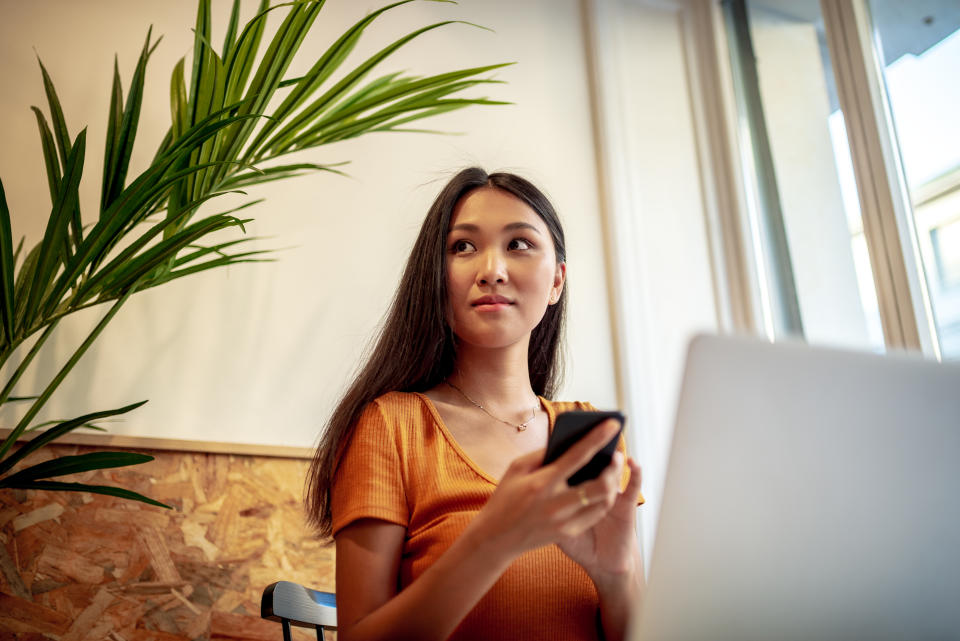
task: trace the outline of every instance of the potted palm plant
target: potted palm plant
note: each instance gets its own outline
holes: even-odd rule
[[[137,135],[148,62],[158,42],[149,30],[125,96],[115,63],[99,204],[81,207],[79,188],[87,149],[86,130],[70,134],[52,78],[40,63],[49,114],[35,108],[52,205],[43,238],[29,250],[15,239],[2,181],[0,185],[0,365],[9,372],[0,389],[0,404],[19,403],[25,408],[0,444],[0,487],[95,492],[164,506],[150,498],[122,488],[50,480],[72,473],[138,464],[153,457],[129,452],[97,452],[61,457],[17,469],[27,456],[75,429],[97,426],[97,420],[130,412],[147,401],[86,413],[70,420],[36,423],[37,416],[58,387],[132,295],[183,277],[229,265],[264,260],[267,250],[251,248],[248,237],[210,240],[215,233],[232,229],[242,233],[247,219],[240,217],[257,199],[225,211],[211,210],[217,197],[269,181],[283,180],[310,171],[340,172],[336,167],[284,160],[290,154],[375,132],[404,131],[407,123],[471,106],[505,104],[482,97],[463,97],[462,91],[496,81],[485,76],[504,64],[463,69],[422,77],[393,73],[374,76],[377,67],[407,42],[457,21],[428,24],[388,44],[355,66],[345,67],[347,59],[369,25],[389,11],[415,0],[397,1],[365,16],[340,35],[302,77],[287,78],[288,68],[324,6],[324,0],[303,0],[274,5],[262,0],[254,18],[240,25],[240,0],[234,0],[222,49],[212,47],[210,0],[199,0],[192,58],[178,61],[170,77],[171,125],[148,167],[136,176],[129,174],[129,162]],[[105,310],[91,332],[42,389],[23,391],[17,385],[64,318],[93,306]],[[267,18],[284,15],[275,35],[263,47]]]

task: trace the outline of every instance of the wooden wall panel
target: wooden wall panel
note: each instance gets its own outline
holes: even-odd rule
[[[305,525],[301,506],[302,486],[308,463],[304,460],[203,453],[153,452],[156,460],[140,466],[80,474],[63,480],[124,486],[173,506],[172,511],[116,498],[85,493],[57,493],[38,491],[0,491],[0,639],[30,640],[185,641],[195,639],[282,639],[280,625],[258,618],[261,589],[278,579],[290,580],[332,592],[334,587],[334,548],[322,546]],[[56,455],[84,453],[96,448],[66,445],[46,447],[26,462],[34,463]],[[315,638],[300,630],[299,638]]]

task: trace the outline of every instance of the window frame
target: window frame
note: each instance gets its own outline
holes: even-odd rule
[[[929,292],[922,264],[915,226],[901,162],[868,7],[865,0],[821,0],[820,5],[840,104],[844,117],[859,197],[865,237],[871,261],[886,349],[919,351],[929,357],[941,359]]]
[[[871,264],[886,351],[915,350],[930,358],[941,359],[929,288],[924,271],[915,222],[900,158],[867,0],[819,0],[838,97],[848,138],[861,211],[864,235]],[[710,24],[700,31],[710,30],[721,45],[721,56],[708,63],[706,48],[694,57],[712,69],[698,79],[699,90],[711,107],[722,110],[722,117],[704,122],[708,127],[702,142],[708,147],[721,140],[727,154],[712,154],[715,161],[725,157],[730,167],[710,171],[713,177],[724,184],[718,192],[742,194],[740,198],[715,201],[712,205],[729,210],[718,215],[725,265],[740,265],[758,272],[761,268],[758,241],[744,231],[744,225],[730,222],[751,220],[743,185],[748,177],[739,165],[738,114],[735,103],[717,96],[733,94],[733,78],[729,63],[732,44],[728,38],[720,0],[686,0],[686,13]],[[742,311],[731,316],[733,331],[761,335],[772,341],[781,336],[771,322],[773,301],[758,275],[746,275],[742,269],[727,270],[722,276],[727,279],[728,308]],[[741,236],[738,242],[723,240],[733,234]],[[718,78],[725,86],[720,90],[713,86]]]

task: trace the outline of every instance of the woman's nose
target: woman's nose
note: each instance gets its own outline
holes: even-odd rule
[[[506,262],[500,252],[496,251],[488,251],[483,254],[481,259],[477,276],[477,282],[482,285],[497,284],[501,284],[507,282],[507,275]]]

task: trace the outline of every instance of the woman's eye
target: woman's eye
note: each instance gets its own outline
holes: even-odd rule
[[[509,249],[514,250],[522,250],[531,249],[534,245],[525,239],[521,238],[517,238],[510,241]]]
[[[472,251],[475,249],[472,243],[468,241],[464,240],[458,240],[451,245],[451,249],[452,253],[463,253]]]

